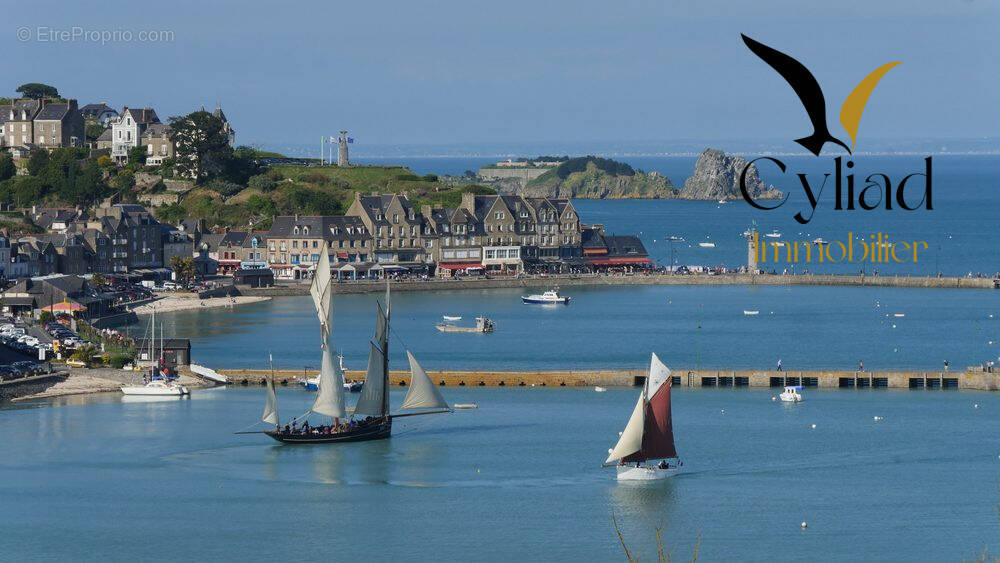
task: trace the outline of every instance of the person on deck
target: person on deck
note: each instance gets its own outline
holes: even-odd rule
[[[777,371],[781,372],[782,370],[782,361],[780,357],[777,362]]]

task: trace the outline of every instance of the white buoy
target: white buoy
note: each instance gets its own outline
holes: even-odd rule
[[[816,429],[817,426],[814,422],[811,426],[812,429]]]
[[[724,414],[725,414],[725,409],[721,409],[721,413]]]
[[[978,409],[979,407],[979,405],[978,404],[974,404],[974,408]]]
[[[806,529],[808,526],[807,522],[806,521],[802,521],[800,525],[800,526],[802,529]]]
[[[772,396],[771,399],[772,401],[776,401],[777,399],[777,397],[776,396]]]

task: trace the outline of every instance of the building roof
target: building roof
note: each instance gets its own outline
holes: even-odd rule
[[[123,116],[127,113],[137,124],[144,124],[161,123],[155,111],[151,108],[128,108],[127,106],[122,109],[121,115]]]
[[[113,133],[111,128],[109,126],[97,139],[97,141],[113,141]]]
[[[604,237],[608,251],[608,256],[639,256],[646,257],[648,254],[642,242],[637,236],[631,235],[625,235],[611,236],[605,235]]]
[[[142,134],[143,138],[161,137],[165,137],[169,135],[171,128],[168,124],[158,123],[153,123],[148,125],[146,129]]]
[[[117,111],[110,107],[106,103],[103,102],[99,103],[94,103],[88,104],[79,109],[85,117],[96,117],[104,113],[110,112],[116,115],[119,115]]]
[[[71,105],[68,103],[50,103],[45,105],[35,118],[37,120],[60,120],[64,119],[71,109]]]
[[[271,228],[267,234],[267,238],[322,238],[326,240],[356,240],[368,238],[368,234],[363,222],[359,217],[349,216],[278,216],[273,219]],[[295,234],[295,227],[299,227],[299,233]]]

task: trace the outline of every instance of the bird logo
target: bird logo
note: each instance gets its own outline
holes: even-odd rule
[[[845,148],[849,154],[853,154],[862,113],[875,87],[886,73],[902,62],[891,62],[880,66],[863,79],[847,97],[841,108],[840,121],[850,137],[852,142],[850,147],[830,133],[827,123],[825,99],[821,87],[813,75],[802,63],[790,56],[741,34],[743,41],[751,51],[781,75],[790,85],[805,108],[814,130],[812,135],[794,140],[818,157],[827,141]]]

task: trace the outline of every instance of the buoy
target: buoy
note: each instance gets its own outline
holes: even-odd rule
[[[725,414],[725,409],[721,409],[721,413],[724,414]]]
[[[480,473],[480,469],[478,467],[477,470],[477,474]]]
[[[802,521],[800,525],[800,527],[804,529],[808,527],[808,525],[806,521]]]
[[[776,401],[777,399],[777,397],[776,396],[772,396],[771,399],[772,401]]]
[[[974,404],[974,408],[978,409],[979,407],[979,405],[978,404]]]
[[[812,429],[816,429],[817,426],[814,422],[811,426]]]

